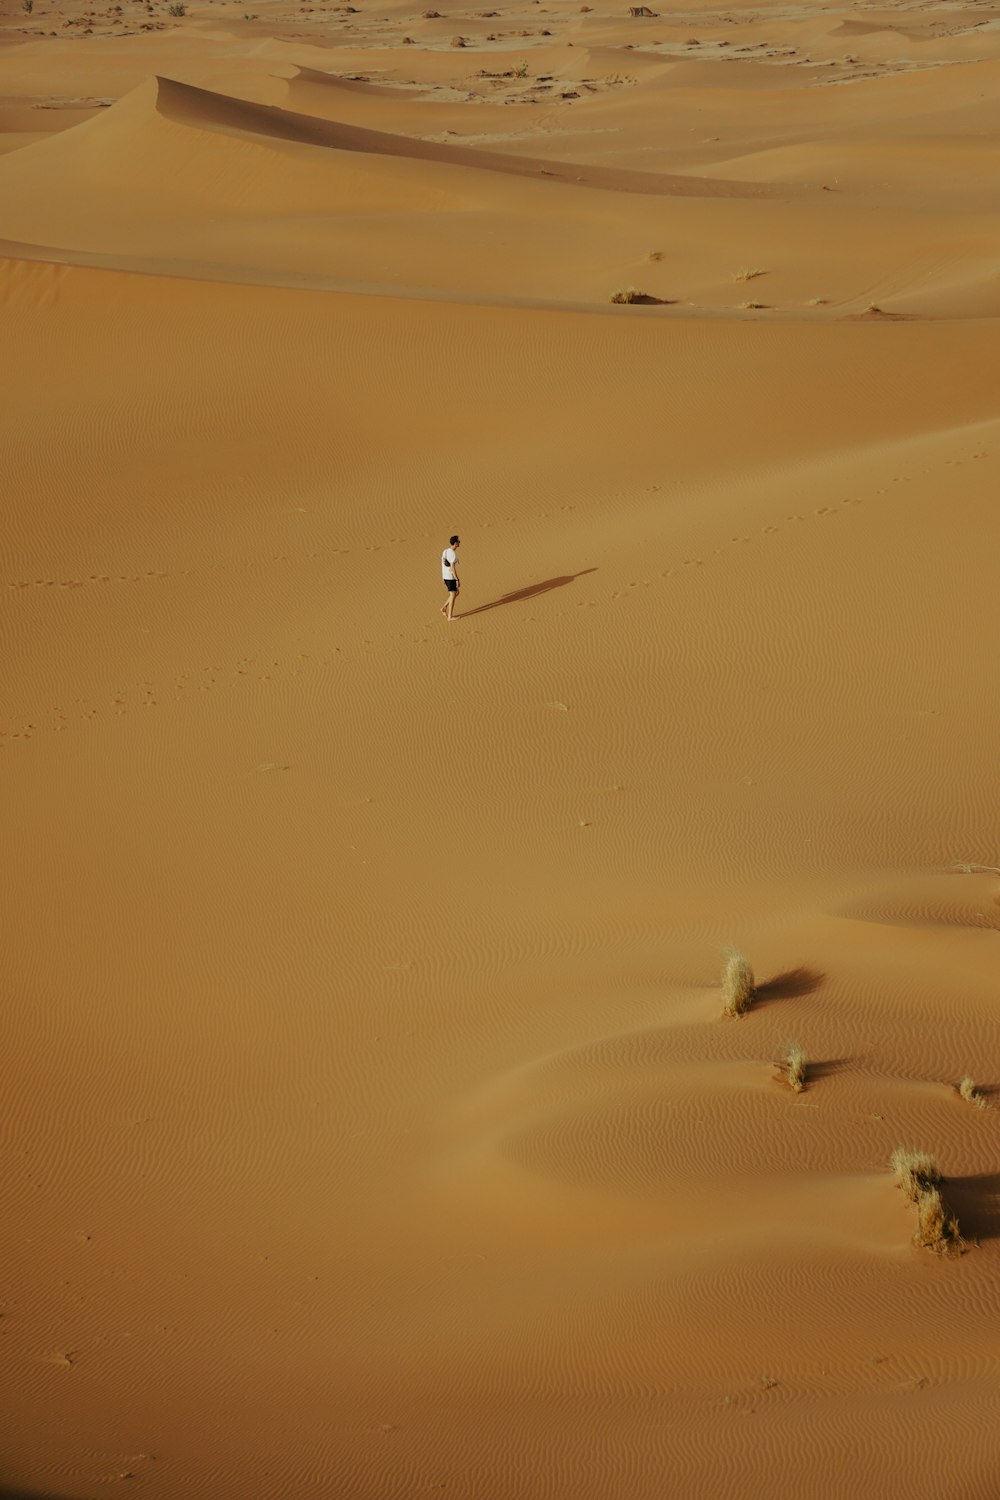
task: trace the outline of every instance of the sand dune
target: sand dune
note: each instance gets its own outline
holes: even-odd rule
[[[997,1061],[996,496],[1000,471],[991,151],[1000,94],[997,34],[982,8],[630,15],[557,4],[460,16],[313,6],[80,9],[74,0],[42,0],[7,17],[0,61],[0,389],[7,491],[0,555],[5,800],[5,1041],[0,1053],[3,1251],[0,1495],[93,1500],[111,1485],[165,1500],[409,1500],[426,1492],[548,1500],[817,1494],[823,1500],[993,1500],[997,1463],[1000,1086]],[[932,1153],[965,1253],[917,1248],[914,1211],[888,1168],[898,1146]],[[757,988],[743,1017],[722,1016],[721,963],[733,946],[751,959]],[[441,621],[438,552],[453,530],[462,534],[459,618]],[[808,1059],[801,1093],[783,1072],[791,1048]]]

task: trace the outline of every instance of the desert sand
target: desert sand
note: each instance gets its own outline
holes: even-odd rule
[[[706,6],[632,17],[626,5],[501,2],[496,9],[329,3],[7,0],[0,17],[0,216],[4,878],[0,1495],[92,1500],[113,1490],[158,1500],[416,1500],[709,1500],[996,1500],[1000,1466],[1000,701],[997,668],[1000,7],[979,3]],[[965,1244],[923,1249],[888,1163],[898,1146],[930,1152]],[[724,1017],[721,970],[731,948],[751,960],[757,988],[744,1015]],[[459,617],[444,623],[438,553],[461,534]],[[795,1046],[809,1058],[804,1090],[789,1088],[780,1064]]]

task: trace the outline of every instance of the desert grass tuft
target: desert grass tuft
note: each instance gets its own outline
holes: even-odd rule
[[[958,1092],[964,1101],[980,1109],[988,1108],[987,1100],[979,1091],[971,1076],[966,1075],[961,1080],[958,1086]]]
[[[733,282],[747,282],[767,274],[766,269],[759,267],[754,268],[747,268],[733,274]]]
[[[957,1219],[947,1214],[940,1191],[941,1173],[934,1159],[926,1153],[909,1148],[898,1148],[892,1153],[891,1164],[897,1183],[901,1187],[916,1210],[916,1227],[913,1239],[917,1245],[939,1251],[962,1250],[964,1246]]]
[[[745,1013],[751,1005],[755,990],[755,983],[753,970],[747,958],[737,951],[730,951],[727,956],[722,981],[724,1015],[734,1018]]]
[[[764,310],[766,305],[756,301],[746,300],[740,303],[741,310]]]
[[[941,1180],[941,1173],[934,1158],[927,1153],[910,1148],[900,1147],[893,1151],[890,1163],[897,1183],[912,1203],[917,1203],[921,1195],[938,1186]]]
[[[611,294],[610,302],[614,304],[631,304],[640,302],[648,295],[635,287],[629,288],[620,288]]]
[[[957,1219],[947,1216],[939,1189],[934,1186],[922,1194],[917,1203],[917,1226],[914,1237],[916,1243],[923,1248],[930,1248],[938,1251],[959,1250],[964,1246]]]
[[[806,1089],[808,1061],[802,1048],[796,1044],[789,1044],[785,1062],[785,1074],[788,1084],[794,1092],[799,1093]]]

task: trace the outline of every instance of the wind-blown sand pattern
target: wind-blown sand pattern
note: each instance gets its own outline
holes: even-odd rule
[[[116,1485],[152,1500],[664,1499],[996,1500],[1000,1452],[1000,820],[997,664],[1000,11],[984,4],[662,11],[547,2],[489,8],[206,2],[7,1],[0,21],[0,325],[5,514],[0,539],[5,898],[0,1203],[0,1495],[92,1500]],[[965,1252],[921,1250],[889,1160],[898,1147],[932,1155]],[[748,956],[756,986],[743,1016],[723,1017],[721,968],[731,948]],[[452,532],[462,535],[459,617],[443,623],[437,556]],[[801,1093],[785,1077],[793,1048],[809,1059]]]

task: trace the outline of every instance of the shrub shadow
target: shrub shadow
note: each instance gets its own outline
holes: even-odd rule
[[[814,993],[821,986],[825,979],[825,973],[801,966],[781,973],[755,987],[753,1002],[754,1008],[761,1002],[796,998]]]
[[[1000,1172],[961,1176],[946,1176],[942,1183],[942,1196],[947,1210],[957,1217],[963,1238],[983,1241],[1000,1238]]]
[[[19,1486],[14,1487],[0,1483],[0,1500],[66,1500],[66,1497],[59,1497],[50,1493],[34,1490],[29,1490]]]
[[[807,1062],[807,1077],[809,1082],[818,1081],[848,1071],[854,1060],[848,1057]]]

